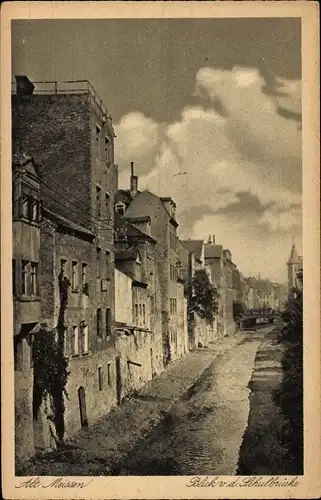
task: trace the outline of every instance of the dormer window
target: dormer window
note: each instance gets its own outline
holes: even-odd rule
[[[115,207],[116,211],[119,215],[124,216],[125,211],[125,207],[126,208],[124,203],[120,202],[119,202],[117,203],[116,203]]]

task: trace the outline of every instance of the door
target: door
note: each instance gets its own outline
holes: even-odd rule
[[[82,386],[78,388],[79,407],[80,413],[81,427],[88,427],[88,422],[86,404],[85,390]]]
[[[117,404],[119,405],[121,402],[122,391],[121,378],[121,370],[120,357],[117,357],[116,360],[116,388]]]

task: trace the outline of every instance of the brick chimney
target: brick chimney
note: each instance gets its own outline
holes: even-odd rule
[[[214,246],[215,244],[215,235],[212,235],[212,240]]]
[[[19,95],[23,95],[27,96],[28,95],[32,95],[35,87],[33,83],[29,80],[27,76],[23,75],[17,76],[15,76],[17,88],[17,94]]]
[[[130,193],[132,197],[135,197],[138,191],[138,178],[135,174],[134,176],[134,162],[130,162],[131,169],[130,184]]]

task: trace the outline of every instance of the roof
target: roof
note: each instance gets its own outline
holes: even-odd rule
[[[152,243],[156,243],[156,241],[151,235],[147,234],[136,227],[129,222],[132,220],[138,222],[139,217],[121,217],[116,211],[114,220],[116,241],[117,243],[117,232],[124,235],[125,238],[119,238],[119,240],[124,239],[128,241],[139,240],[146,240]],[[149,221],[151,219],[148,217]]]
[[[147,222],[151,222],[151,220],[150,216],[137,216],[135,217],[125,216],[125,219],[130,222],[134,223]]]
[[[200,260],[201,260],[202,255],[202,251],[204,243],[204,241],[202,240],[194,240],[188,239],[190,240],[182,240],[182,241],[187,248],[188,248],[189,252],[194,253],[197,259]]]
[[[207,245],[206,243],[205,248],[205,258],[221,258],[223,250],[223,246],[221,245]]]
[[[124,202],[122,203],[129,204],[132,200],[132,198],[129,190],[125,190],[121,189],[115,193],[115,203],[120,202]]]
[[[47,209],[48,208],[44,208],[43,211],[43,216],[48,219],[50,220],[54,220],[57,224],[63,227],[70,229],[74,231],[85,235],[94,238],[94,234],[86,228],[69,220],[57,213]]]
[[[37,164],[32,156],[28,155],[24,152],[19,151],[15,151],[12,155],[12,165],[15,166],[23,167],[31,163],[32,164],[37,176],[41,178],[41,174],[39,169],[39,165]]]

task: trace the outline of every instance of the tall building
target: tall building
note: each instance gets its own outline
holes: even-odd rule
[[[297,274],[303,271],[303,257],[298,255],[298,253],[295,244],[293,243],[290,254],[287,264],[288,272],[288,295],[291,296],[294,288],[300,287],[300,281]]]
[[[114,198],[118,180],[117,168],[114,164],[114,132],[111,117],[101,100],[89,82],[30,82],[26,76],[17,76],[12,95],[12,130],[14,158],[26,150],[34,159],[33,171],[28,174],[31,178],[23,195],[19,194],[19,187],[15,187],[23,212],[28,219],[17,222],[14,227],[16,278],[21,278],[19,296],[15,316],[15,331],[21,331],[21,323],[40,323],[45,321],[53,329],[57,324],[59,313],[59,289],[61,276],[69,282],[69,297],[66,318],[65,340],[70,372],[67,389],[70,401],[66,413],[66,433],[72,434],[108,411],[117,399],[117,391],[120,384],[119,357],[115,349],[114,306],[115,299],[114,272]],[[37,217],[37,181],[43,206],[43,219],[38,222]],[[39,281],[40,294],[35,293],[37,280],[37,270],[40,252],[42,272]],[[22,301],[20,296],[25,295],[23,286],[33,291],[31,299]],[[109,379],[102,393],[101,382],[102,375]]]

